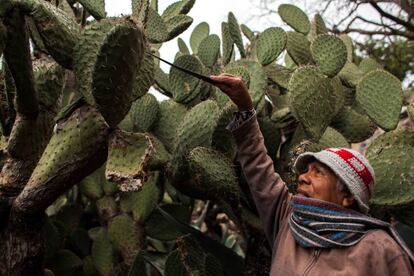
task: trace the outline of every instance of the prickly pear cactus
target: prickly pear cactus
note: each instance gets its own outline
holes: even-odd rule
[[[268,258],[253,250],[264,236],[246,181],[237,159],[236,143],[227,128],[237,109],[227,96],[210,84],[174,68],[164,73],[159,61],[148,53],[159,55],[162,45],[188,29],[194,21],[188,14],[196,2],[192,0],[178,0],[160,12],[157,0],[131,0],[132,15],[106,18],[104,0],[74,1],[13,0],[0,2],[0,53],[3,57],[0,73],[0,164],[2,168],[0,175],[0,250],[0,275],[66,275],[79,273],[89,275],[242,275],[245,270],[259,276]],[[303,150],[316,151],[328,147],[355,147],[354,143],[371,143],[366,153],[376,171],[377,186],[372,203],[373,214],[384,219],[392,218],[412,225],[414,210],[412,184],[412,132],[397,127],[403,104],[401,83],[376,61],[368,57],[358,57],[350,36],[331,34],[320,14],[314,15],[312,22],[300,8],[290,4],[281,4],[276,11],[287,26],[269,26],[263,30],[252,30],[237,19],[238,14],[229,13],[218,34],[205,21],[195,26],[188,41],[178,37],[178,54],[166,58],[176,65],[206,76],[224,73],[238,75],[249,89],[266,148],[275,166],[290,188],[296,184],[288,164]],[[168,99],[162,101],[151,93],[156,89]],[[413,103],[406,108],[413,120]],[[386,132],[375,139],[379,128]],[[21,248],[30,248],[26,253],[15,251]]]

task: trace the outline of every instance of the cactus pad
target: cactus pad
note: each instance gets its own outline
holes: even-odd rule
[[[195,90],[200,84],[200,80],[182,71],[172,67],[169,76],[169,80],[175,101],[180,102],[184,102],[186,99],[194,97],[193,93],[198,91]],[[202,65],[200,61],[196,57],[189,55],[183,55],[178,58],[173,64],[197,73],[202,74]]]
[[[245,52],[242,38],[239,24],[236,17],[235,16],[232,12],[229,12],[228,17],[228,21],[229,31],[232,38],[232,39],[236,45],[239,50],[241,57],[244,58],[246,57],[246,53]]]
[[[148,10],[150,6],[150,0],[133,0],[131,1],[132,15],[136,17],[139,22],[141,22],[145,23],[147,20]]]
[[[382,65],[378,63],[378,62],[371,58],[363,58],[359,65],[359,68],[363,75],[364,75],[372,71],[379,69],[383,69]]]
[[[356,87],[356,86],[361,78],[362,77],[362,73],[359,69],[354,63],[348,62],[347,62],[342,69],[338,74],[338,75],[346,86],[351,87]]]
[[[149,176],[147,181],[143,187],[141,191],[137,192],[125,193],[121,195],[120,203],[120,207],[123,212],[131,212],[134,220],[139,222],[144,223],[157,205],[161,194],[160,190],[157,186],[159,179],[159,173],[155,172]]]
[[[150,7],[149,6],[147,16],[147,20],[145,25],[145,29],[146,35],[150,43],[161,43],[167,40],[168,40],[168,27],[165,22],[159,14],[154,10]]]
[[[187,111],[184,105],[179,104],[172,100],[168,100],[166,101],[162,101],[159,106],[159,119],[154,128],[153,132],[157,137],[164,145],[168,152],[172,152],[175,145],[175,141],[177,130],[183,119]]]
[[[31,15],[46,48],[50,54],[59,64],[68,69],[72,69],[73,63],[73,53],[75,45],[77,44],[79,39],[78,35],[80,32],[80,27],[72,17],[68,16],[65,12],[54,6],[46,1],[27,1],[27,4],[31,6],[32,10]]]
[[[347,60],[347,52],[346,47],[342,40],[334,36],[330,35],[322,34],[323,35],[318,35],[311,45],[311,51],[313,58],[318,66],[321,72],[330,77],[335,76],[342,68],[345,64]]]
[[[190,37],[190,45],[192,50],[194,54],[196,54],[198,50],[198,48],[202,40],[209,35],[210,29],[209,25],[205,22],[201,22],[194,28],[192,33]]]
[[[250,75],[248,70],[243,66],[231,66],[234,64],[229,64],[228,66],[223,69],[224,73],[240,76],[242,79],[247,88],[249,88],[250,84]]]
[[[165,41],[168,41],[176,37],[183,32],[188,29],[193,22],[193,18],[187,15],[181,14],[168,19],[165,23],[166,23],[167,29],[167,33],[168,33],[167,37]]]
[[[80,0],[78,1],[96,20],[100,20],[104,18],[106,16],[105,9],[105,1],[103,0]]]
[[[229,159],[221,153],[212,149],[201,147],[192,149],[188,157],[190,169],[190,174],[192,177],[192,182],[193,184],[186,187],[191,194],[198,198],[207,198],[216,199],[224,197],[233,202],[238,199],[240,193],[235,174],[233,170],[231,160]]]
[[[106,221],[118,214],[118,207],[113,197],[109,196],[103,196],[103,197],[96,201],[96,209],[100,219],[104,221]]]
[[[120,251],[125,263],[128,265],[132,264],[135,256],[143,245],[142,237],[143,235],[143,227],[139,227],[132,219],[131,217],[125,214],[122,214],[111,219],[108,226],[108,236],[110,240],[114,246],[114,249]]]
[[[376,128],[375,124],[366,116],[358,113],[353,109],[348,110],[348,111],[341,113],[332,125],[336,129],[346,138],[349,143],[358,143],[363,141],[367,139],[372,136]]]
[[[83,195],[87,197],[92,200],[96,200],[100,198],[104,195],[102,187],[102,184],[104,175],[100,169],[94,172],[90,175],[84,178],[79,185],[79,187]]]
[[[144,39],[143,34],[140,29],[136,27],[135,23],[126,21],[113,28],[109,33],[99,51],[94,69],[92,81],[92,94],[99,110],[110,126],[114,127],[125,117],[131,105],[133,82],[140,67],[144,54]]]
[[[287,34],[287,38],[286,49],[289,55],[292,59],[297,65],[304,65],[312,63],[312,56],[310,50],[310,43],[306,37],[306,36],[298,32],[288,32]]]
[[[190,52],[187,45],[186,44],[183,39],[179,37],[178,39],[177,37],[177,43],[179,50],[182,54],[190,54]]]
[[[54,274],[52,275],[64,275],[77,274],[82,271],[82,261],[76,254],[69,250],[63,249],[56,253],[56,254],[52,260],[51,261],[50,269],[52,270]]]
[[[158,118],[158,113],[159,105],[157,100],[154,95],[150,94],[146,94],[134,102],[128,114],[131,118],[132,124],[132,130],[135,132],[147,132],[151,130],[155,123]]]
[[[413,220],[414,216],[412,212],[414,201],[413,193],[414,193],[413,179],[414,163],[412,160],[414,153],[413,143],[414,139],[414,133],[402,129],[386,133],[377,138],[370,146],[367,151],[366,155],[375,171],[376,181],[374,194],[371,200],[372,204],[384,215],[384,213],[392,216],[399,221],[413,225]]]
[[[326,34],[328,33],[328,29],[326,27],[325,23],[323,19],[319,13],[316,13],[314,17],[311,24],[311,29],[309,34],[309,38],[312,42],[318,35],[322,34]]]
[[[291,94],[291,103],[294,113],[297,118],[303,125],[308,136],[316,140],[320,138],[332,120],[334,114],[335,98],[332,89],[333,89],[329,79],[319,72],[316,67],[310,66],[305,66],[297,69],[292,76],[289,83],[289,90]]]
[[[234,43],[229,31],[228,23],[224,22],[223,21],[221,25],[222,39],[222,59],[223,65],[225,65],[229,63],[233,54],[234,48]]]
[[[93,241],[91,252],[92,259],[94,264],[100,275],[108,276],[113,275],[113,270],[116,263],[117,257],[113,246],[108,237],[107,230],[103,228],[98,228],[100,229],[96,229],[96,233],[94,233],[94,237],[90,237],[94,240]],[[91,236],[91,231],[89,233]]]
[[[246,37],[247,38],[251,41],[253,40],[255,35],[253,31],[248,27],[244,24],[241,24],[240,27],[242,32]]]
[[[177,136],[175,153],[181,156],[188,154],[192,149],[198,146],[204,146],[208,147],[211,145],[213,132],[216,127],[220,112],[217,105],[214,101],[208,100],[198,104],[188,111],[177,129]]]
[[[267,29],[259,35],[258,39],[256,43],[257,52],[256,52],[259,63],[265,66],[275,61],[280,54],[285,48],[287,39],[287,36],[284,30],[278,27],[272,27]]]
[[[217,60],[220,55],[220,38],[216,35],[213,34],[208,36],[200,42],[200,44],[197,53],[198,56],[204,65],[208,67],[213,67]]]
[[[289,81],[291,77],[293,71],[281,65],[277,64],[271,64],[273,65],[265,66],[264,70],[268,78],[270,79],[278,85],[286,89],[288,88]]]
[[[149,136],[141,133],[130,133],[121,131],[117,131],[112,134],[109,143],[109,149],[108,158],[105,175],[108,180],[116,182],[118,184],[121,191],[137,191],[141,189],[148,176],[148,169],[149,163],[152,159],[154,154],[154,146]]]
[[[195,2],[195,0],[180,0],[168,6],[164,11],[162,15],[163,20],[167,20],[172,17],[182,14],[186,14],[190,11],[193,6]]]
[[[145,54],[144,55],[141,66],[140,65],[139,69],[136,74],[135,80],[133,85],[132,96],[131,100],[134,101],[147,93],[152,85],[154,84],[155,80],[155,65],[154,58],[149,55]]]
[[[352,39],[346,34],[341,34],[339,37],[344,43],[346,45],[347,51],[347,61],[351,63],[353,60],[353,48],[354,48]]]
[[[305,35],[310,31],[310,24],[309,20],[307,16],[301,9],[294,5],[288,4],[283,4],[278,6],[278,12],[283,21],[293,28],[296,31]]]
[[[375,70],[365,75],[360,81],[357,86],[356,93],[356,100],[359,104],[373,121],[385,130],[391,130],[397,127],[399,116],[402,106],[403,99],[401,83],[396,77],[383,70]]]

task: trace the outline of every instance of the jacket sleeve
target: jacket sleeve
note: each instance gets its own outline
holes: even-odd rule
[[[285,221],[290,209],[290,203],[291,195],[281,177],[275,172],[272,159],[267,155],[267,151],[264,144],[264,139],[259,127],[256,116],[251,117],[241,125],[232,131],[234,137],[238,148],[238,156],[261,220],[263,224],[266,236],[272,247],[281,224]]]

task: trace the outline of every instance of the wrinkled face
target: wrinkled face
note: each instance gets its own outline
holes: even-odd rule
[[[307,171],[299,175],[298,180],[297,195],[308,197],[331,202],[336,204],[343,205],[344,195],[342,192],[338,191],[337,184],[338,178],[329,167],[317,161],[313,161],[307,164]]]

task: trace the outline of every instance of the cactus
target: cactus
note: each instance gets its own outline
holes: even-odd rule
[[[160,15],[157,0],[131,0],[132,16],[105,19],[104,0],[75,1],[9,0],[0,3],[0,52],[4,57],[0,72],[0,163],[2,170],[0,174],[0,248],[4,253],[0,257],[0,275],[63,274],[83,273],[87,275],[168,274],[241,275],[245,256],[245,269],[260,274],[250,260],[258,252],[241,249],[258,246],[253,241],[264,240],[263,231],[253,210],[251,198],[237,160],[235,142],[226,127],[230,123],[237,108],[228,97],[211,84],[172,68],[168,74],[161,70],[159,61],[149,54],[158,55],[163,43],[176,37],[192,25],[193,20],[188,14],[195,0],[181,0],[171,4]],[[386,219],[390,217],[412,224],[413,200],[410,184],[412,167],[412,132],[396,128],[401,110],[405,111],[400,82],[373,59],[356,57],[351,37],[345,35],[335,36],[328,31],[321,15],[315,15],[311,24],[305,13],[293,5],[283,4],[278,10],[280,16],[294,31],[278,26],[253,31],[236,19],[236,15],[230,12],[226,22],[222,22],[220,35],[210,33],[210,27],[205,21],[195,27],[188,42],[179,37],[174,64],[206,76],[223,72],[240,76],[249,89],[267,150],[278,171],[291,188],[296,185],[288,167],[292,157],[304,150],[316,151],[328,147],[346,147],[369,139],[373,141],[366,154],[376,170],[378,184],[372,205],[375,215]],[[161,102],[147,91],[157,89],[169,99]],[[373,135],[378,126],[388,132],[375,139]],[[413,119],[413,104],[407,106],[408,115]],[[209,236],[217,237],[220,242],[212,240]]]

